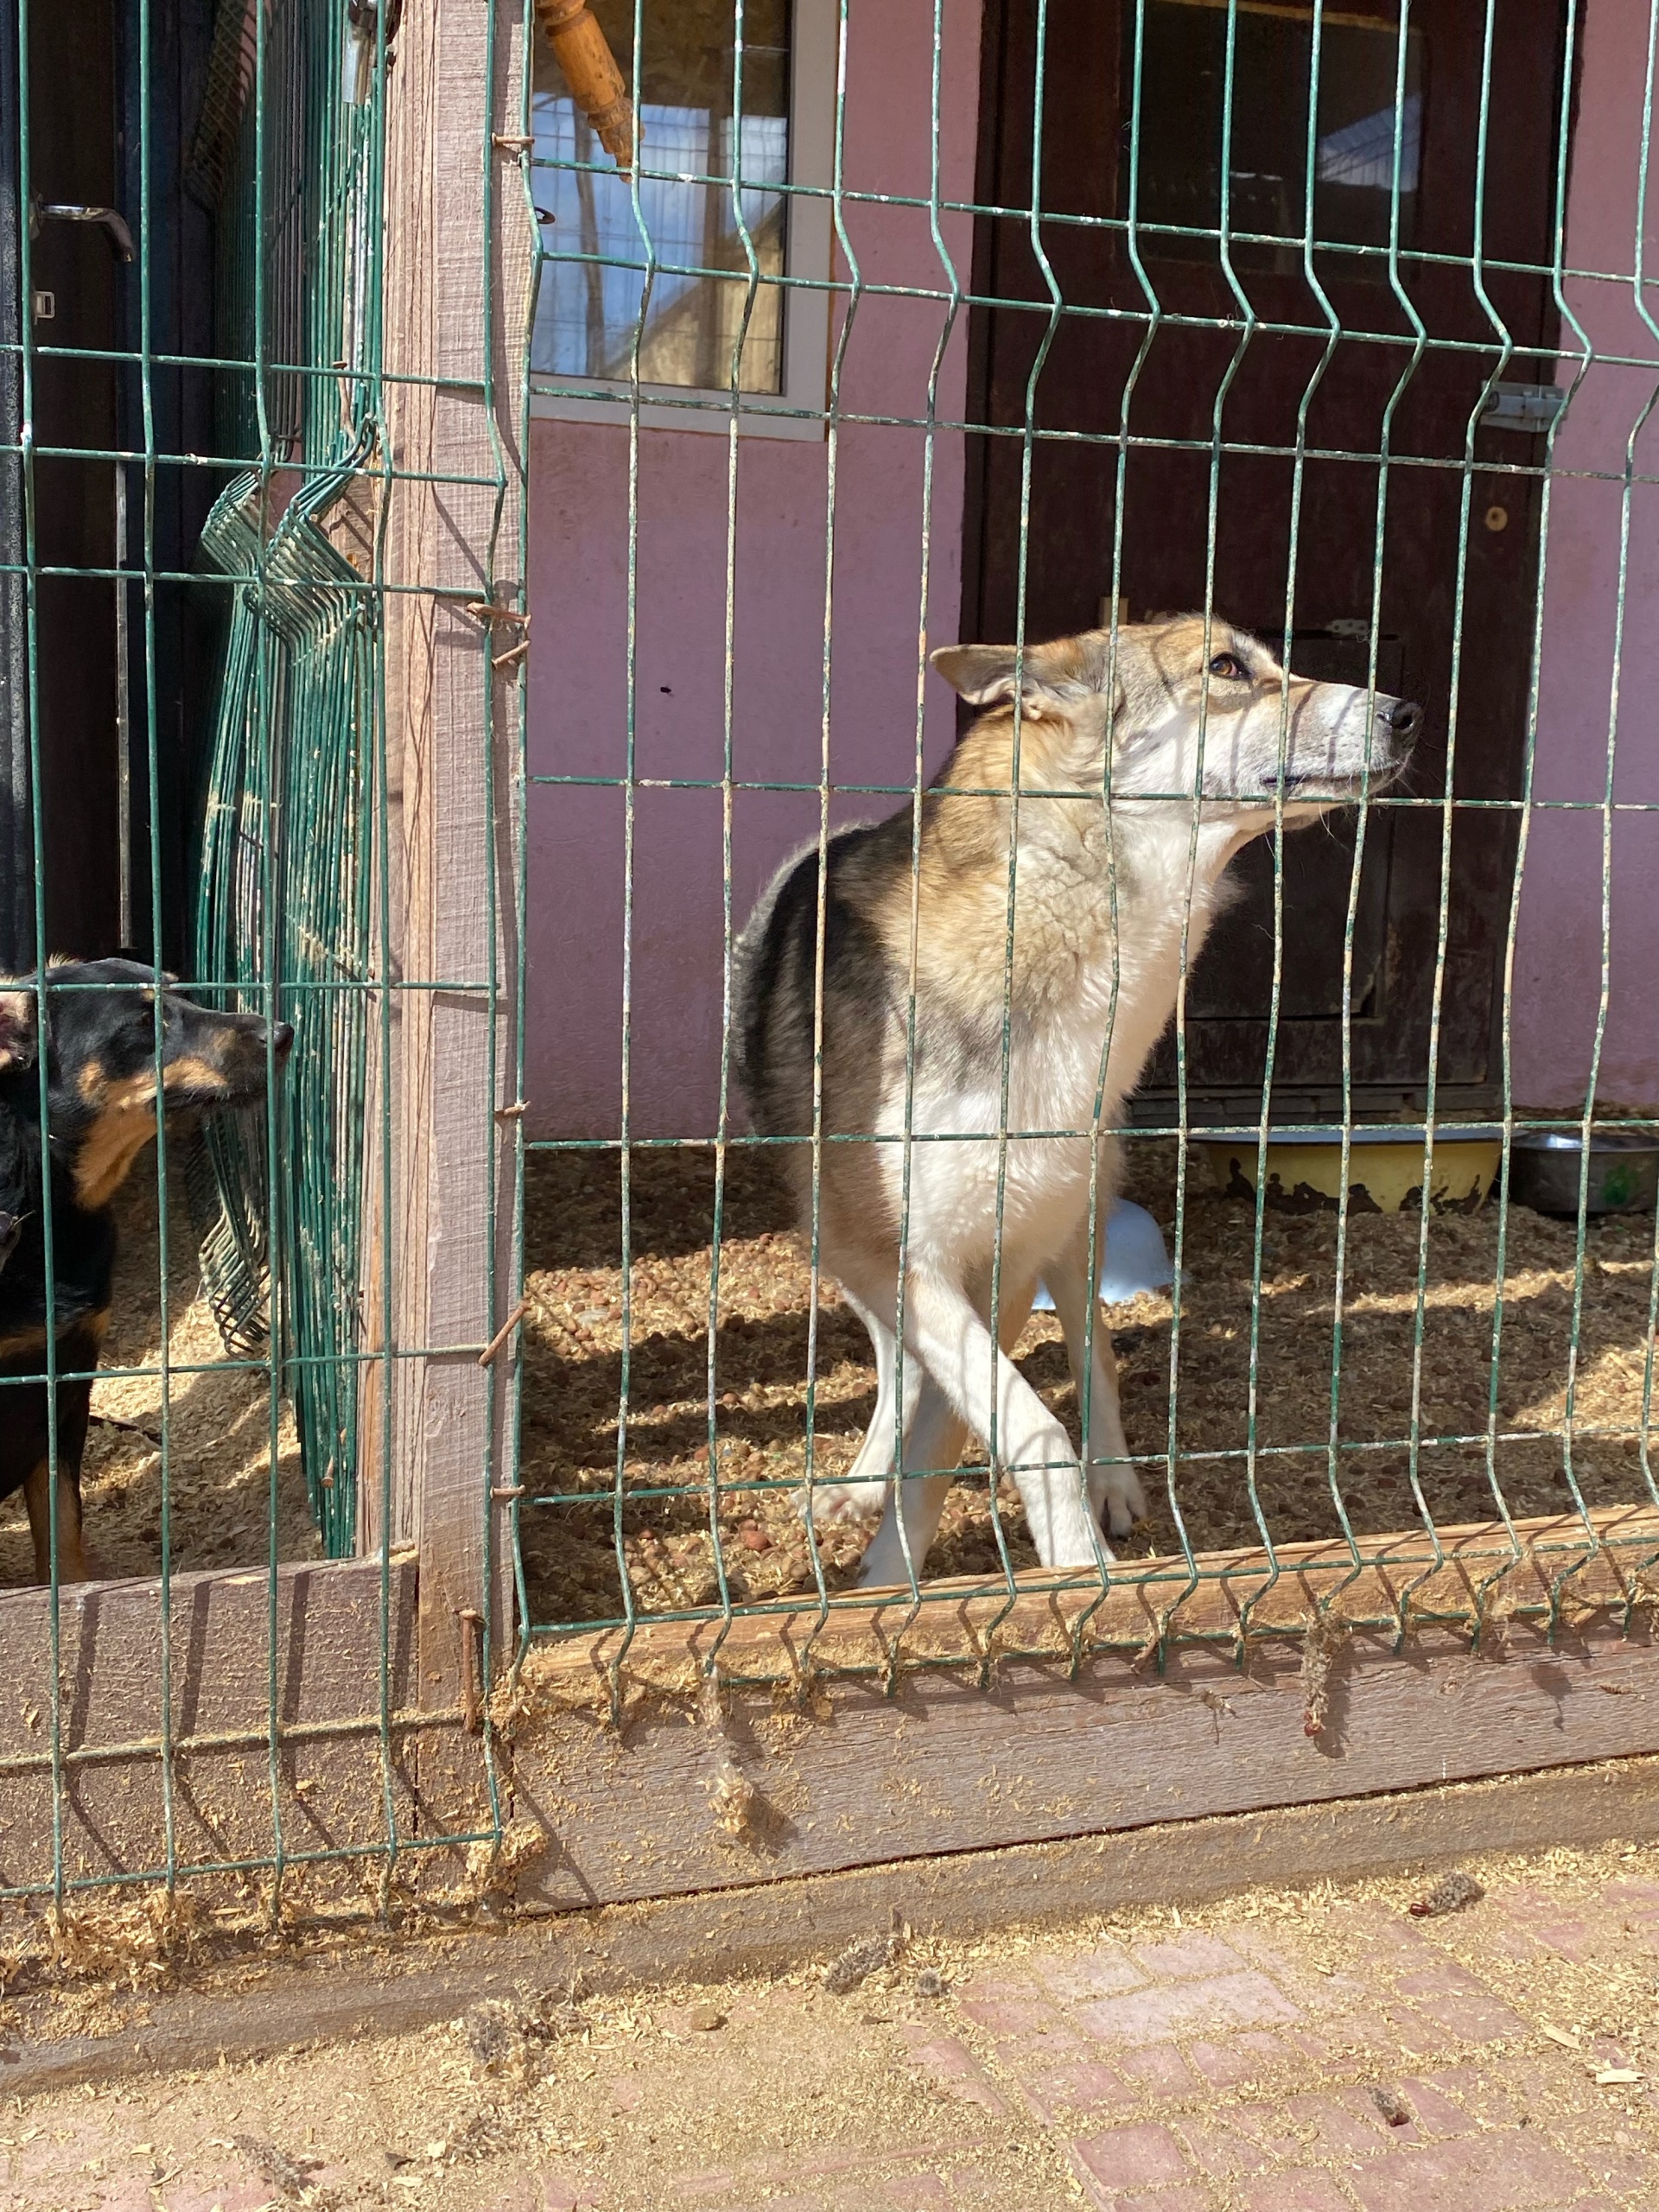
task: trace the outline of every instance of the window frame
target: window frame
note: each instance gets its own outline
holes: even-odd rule
[[[739,392],[735,418],[740,435],[822,442],[826,432],[833,213],[830,194],[833,186],[839,26],[838,0],[793,0],[791,14],[788,183],[816,188],[788,198],[785,228],[782,390],[777,393]],[[531,391],[531,418],[626,425],[632,418],[633,381],[556,375],[531,368],[530,375],[556,381],[559,389]],[[641,428],[729,435],[733,419],[731,388],[639,384],[638,415]]]

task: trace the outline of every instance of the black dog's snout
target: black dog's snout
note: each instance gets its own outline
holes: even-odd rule
[[[278,1021],[270,1025],[270,1037],[275,1057],[279,1060],[285,1058],[293,1043],[294,1033],[292,1027],[285,1022]]]
[[[1389,725],[1393,734],[1406,743],[1414,741],[1421,728],[1423,717],[1421,704],[1412,701],[1395,701],[1389,711]]]

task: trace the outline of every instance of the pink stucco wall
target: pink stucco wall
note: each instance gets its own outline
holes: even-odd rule
[[[959,432],[937,436],[931,501],[924,497],[924,435],[916,429],[849,423],[841,431],[834,503],[829,770],[833,784],[906,784],[912,772],[919,647],[955,639],[960,596],[963,455]],[[535,624],[530,717],[531,772],[614,778],[625,772],[628,437],[625,428],[542,419],[531,443],[530,591]],[[528,804],[528,1092],[533,1135],[610,1135],[618,1128],[623,1081],[625,806],[617,788],[536,785]],[[826,445],[753,438],[741,441],[737,472],[732,736],[734,778],[815,784],[821,774],[828,476]],[[721,793],[637,788],[633,812],[630,1120],[635,1135],[707,1135],[716,1122],[721,1033]],[[726,607],[728,442],[716,435],[652,430],[640,434],[635,777],[719,778],[721,773]],[[850,190],[926,196],[929,188],[931,9],[854,10],[848,53],[844,178]],[[842,397],[849,412],[920,417],[944,315],[939,302],[865,296],[857,308],[845,359]],[[735,792],[732,823],[734,917],[738,924],[779,859],[816,833],[818,799],[803,793]],[[979,0],[944,0],[942,196],[971,199],[977,106]],[[868,283],[943,285],[926,210],[848,206],[846,228]],[[944,363],[939,415],[962,420],[968,314],[961,310]],[[930,766],[949,749],[955,703],[941,681],[928,676],[925,734]],[[971,269],[971,221],[954,216],[944,226],[964,289]],[[890,810],[899,802],[839,794],[831,804],[838,822]],[[932,548],[926,607],[920,587],[925,531]]]
[[[1567,263],[1618,281],[1571,280],[1567,301],[1597,355],[1624,355],[1646,366],[1592,360],[1577,387],[1558,439],[1544,559],[1545,594],[1535,798],[1595,802],[1592,812],[1536,812],[1531,823],[1522,882],[1514,991],[1515,1086],[1521,1101],[1544,1105],[1581,1104],[1589,1080],[1601,992],[1603,801],[1611,759],[1615,802],[1659,802],[1659,752],[1653,702],[1659,695],[1659,483],[1634,483],[1629,494],[1624,620],[1620,645],[1618,614],[1627,446],[1659,382],[1659,334],[1637,311],[1634,283],[1649,10],[1647,0],[1589,0],[1567,208]],[[1612,816],[1608,1012],[1597,1095],[1605,1102],[1648,1105],[1659,1102],[1659,814]],[[1635,472],[1659,475],[1659,417],[1636,435]],[[1648,310],[1659,308],[1652,283],[1659,261],[1649,230]],[[1569,384],[1577,360],[1565,351],[1556,380]]]

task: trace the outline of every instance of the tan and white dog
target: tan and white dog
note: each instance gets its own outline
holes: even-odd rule
[[[1051,1567],[1109,1560],[1098,1516],[1122,1535],[1146,1505],[1121,1427],[1109,1336],[1090,1320],[1091,1128],[1112,1126],[1176,1007],[1183,974],[1223,903],[1228,863],[1277,818],[1292,829],[1387,784],[1404,763],[1421,710],[1368,690],[1287,676],[1262,644],[1222,622],[1184,618],[1029,646],[958,645],[935,652],[932,664],[981,715],[916,810],[830,839],[822,921],[822,1135],[817,1228],[822,1260],[871,1334],[879,1402],[847,1480],[815,1486],[810,1506],[819,1522],[887,1504],[860,1580],[887,1587],[920,1572],[968,1434],[976,1434],[1017,1485],[1039,1560]],[[813,1134],[819,987],[819,856],[816,847],[787,862],[757,906],[736,949],[738,1069],[760,1133],[800,1139]],[[1010,1358],[1040,1280],[1052,1293],[1089,1430],[1082,1456]],[[1097,1265],[1118,1163],[1113,1138],[1101,1141],[1094,1243]],[[805,1223],[812,1217],[812,1147],[782,1146]],[[999,1232],[998,1312],[990,1307]],[[906,1480],[893,1484],[897,1435]]]

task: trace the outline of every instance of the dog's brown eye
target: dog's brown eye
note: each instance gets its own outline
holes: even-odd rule
[[[1222,653],[1213,657],[1209,664],[1209,673],[1212,676],[1226,679],[1248,680],[1248,672],[1239,660],[1230,653]]]

